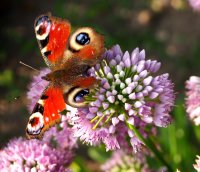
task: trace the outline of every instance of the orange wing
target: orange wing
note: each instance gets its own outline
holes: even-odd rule
[[[70,23],[66,20],[61,19],[59,18],[53,17],[49,14],[47,15],[43,15],[38,17],[35,22],[35,32],[41,52],[45,61],[49,67],[54,67],[56,63],[62,59],[63,57],[64,52],[66,48],[70,33],[71,27]]]
[[[61,89],[50,86],[43,92],[43,93],[41,97],[36,104],[30,117],[28,122],[26,130],[26,134],[29,139],[36,138],[41,138],[44,132],[57,123],[60,122],[61,117],[59,113],[65,109],[65,103],[63,97],[63,93]]]

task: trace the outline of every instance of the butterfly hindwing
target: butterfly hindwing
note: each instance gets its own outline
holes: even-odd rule
[[[69,38],[71,27],[70,23],[66,20],[61,19],[59,18],[53,17],[49,14],[47,15],[43,15],[38,17],[35,22],[35,32],[41,52],[45,61],[49,67],[55,67],[56,63],[62,60],[65,49]]]
[[[28,123],[26,131],[26,134],[28,138],[41,138],[44,132],[47,130],[52,126],[59,122],[61,118],[59,112],[63,111],[65,108],[65,103],[63,97],[63,93],[61,89],[60,88],[56,88],[52,86],[48,86],[45,90],[40,98],[36,104],[30,117]]]

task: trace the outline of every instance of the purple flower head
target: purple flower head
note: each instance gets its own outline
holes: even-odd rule
[[[40,71],[39,75],[34,76],[30,85],[29,84],[29,88],[27,94],[27,98],[28,98],[30,102],[28,106],[28,110],[31,112],[33,109],[36,103],[40,97],[42,93],[47,86],[48,85],[48,81],[43,80],[42,77],[46,75],[46,74],[50,72],[50,69],[46,68],[45,68]]]
[[[197,156],[196,162],[197,163],[193,165],[194,167],[197,171],[198,172],[200,172],[200,156]]]
[[[17,172],[20,171],[24,172],[27,171],[39,171],[43,172],[50,171],[66,172],[70,171],[70,170],[66,168],[72,160],[72,154],[67,154],[64,153],[60,150],[55,149],[47,144],[38,140],[28,140],[21,138],[17,138],[19,139],[14,139],[9,142],[7,146],[0,153],[0,167],[1,171]]]
[[[143,145],[142,141],[136,137],[135,133],[129,129],[128,130],[127,124],[134,125],[138,130],[145,137],[154,130],[155,126],[161,127],[165,127],[171,122],[171,118],[169,114],[174,103],[174,97],[173,84],[168,78],[168,74],[164,74],[155,76],[155,73],[159,70],[161,63],[154,60],[145,60],[145,50],[140,51],[137,47],[130,55],[128,51],[123,54],[118,44],[104,54],[104,60],[99,64],[89,70],[89,74],[97,78],[100,82],[101,85],[84,98],[89,103],[89,107],[77,109],[69,107],[66,109],[71,110],[70,117],[75,131],[75,135],[85,142],[94,145],[103,142],[106,146],[107,150],[119,149],[128,139],[135,152],[141,149]]]
[[[67,125],[67,121],[62,121],[61,123],[56,126],[55,126],[51,128],[46,132],[45,133],[43,138],[43,142],[47,143],[53,147],[58,148],[56,149],[71,150],[71,151],[76,148],[77,148],[77,138],[74,137],[73,130]]]
[[[200,0],[188,0],[190,5],[194,10],[199,11],[200,11]]]
[[[112,156],[101,166],[101,169],[105,172],[113,172],[130,171],[130,172],[133,171],[150,172],[151,171],[149,168],[143,155],[142,156],[139,154],[131,155],[127,154],[121,150],[116,150],[118,151],[113,152]]]
[[[186,94],[187,98],[186,99],[186,104],[187,110],[186,110],[189,115],[189,117],[195,124],[196,125],[200,125],[200,77],[195,76],[191,76],[187,82],[186,80],[186,87],[187,91]]]

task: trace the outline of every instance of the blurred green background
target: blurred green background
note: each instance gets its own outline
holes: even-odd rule
[[[199,127],[195,127],[188,119],[184,107],[184,82],[192,75],[199,75],[200,55],[200,13],[194,12],[185,0],[128,0],[124,1],[120,0],[86,0],[82,1],[64,0],[34,0],[36,1],[28,0],[1,0],[0,11],[1,18],[0,37],[0,146],[3,147],[10,138],[24,135],[25,126],[29,116],[26,107],[27,103],[26,94],[29,81],[34,74],[34,71],[19,64],[20,60],[38,69],[46,66],[41,56],[34,33],[33,22],[38,15],[50,12],[55,16],[66,18],[71,22],[73,28],[84,26],[88,26],[93,27],[105,35],[106,43],[106,47],[109,48],[116,44],[120,45],[123,51],[127,50],[131,51],[135,47],[146,50],[147,58],[157,59],[162,62],[160,73],[170,73],[171,78],[175,84],[175,88],[177,96],[176,105],[172,114],[174,120],[172,125],[166,129],[159,129],[159,134],[158,138],[164,153],[163,154],[173,167],[185,171],[194,171],[193,166],[196,154],[200,154],[200,132]],[[76,161],[72,166],[78,171],[99,171],[99,164],[103,162],[108,155],[103,152],[102,148],[94,149],[88,149],[85,145],[79,152]],[[156,167],[161,165],[154,160],[152,164]],[[87,157],[83,156],[87,153]],[[15,100],[16,96],[19,99]]]

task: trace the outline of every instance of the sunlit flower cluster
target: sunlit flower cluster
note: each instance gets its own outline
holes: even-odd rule
[[[68,167],[72,160],[74,149],[77,148],[77,138],[86,143],[92,145],[105,144],[107,150],[122,149],[114,152],[110,160],[102,166],[103,171],[141,170],[146,172],[149,170],[146,164],[145,156],[139,152],[146,146],[130,126],[134,127],[140,134],[145,139],[152,135],[156,136],[156,127],[166,127],[170,124],[171,120],[170,112],[174,103],[174,97],[173,84],[168,78],[168,74],[156,75],[162,63],[152,60],[145,60],[145,50],[139,51],[138,47],[131,53],[127,52],[123,53],[118,45],[117,45],[105,52],[100,63],[88,70],[88,75],[95,77],[98,81],[98,86],[90,91],[84,98],[88,106],[84,108],[76,108],[66,105],[67,114],[62,116],[62,122],[45,133],[42,141],[33,140],[29,141],[21,138],[10,141],[8,145],[0,153],[6,157],[1,160],[2,168],[7,170],[20,169],[52,171],[69,171]],[[45,67],[38,75],[34,77],[27,94],[30,103],[28,108],[30,112],[40,97],[43,91],[49,83],[41,78],[51,71]]]
[[[148,136],[149,133],[151,136],[155,126],[164,127],[170,124],[171,120],[169,113],[170,112],[174,102],[173,84],[168,78],[168,74],[158,75],[156,77],[155,73],[159,70],[161,64],[155,60],[145,60],[145,50],[140,51],[137,47],[130,55],[128,51],[123,54],[118,44],[104,54],[104,60],[93,68],[89,70],[89,75],[96,77],[101,84],[84,99],[90,104],[88,108],[75,109],[70,107],[66,108],[72,112],[68,116],[74,122],[73,127],[76,136],[80,137],[81,140],[92,145],[95,145],[102,142],[106,145],[107,150],[119,149],[127,141],[132,145],[134,153],[142,148],[143,143],[127,125],[129,124],[137,128],[144,137]],[[123,133],[123,137],[119,137],[120,133]]]
[[[38,140],[29,140],[21,138],[17,138],[19,139],[14,139],[9,142],[7,146],[0,153],[0,167],[1,171],[7,171],[11,172],[22,171],[39,171],[43,172],[50,171],[66,172],[70,171],[67,167],[72,160],[72,153],[70,152],[64,152],[60,149],[56,149],[45,143]]]

